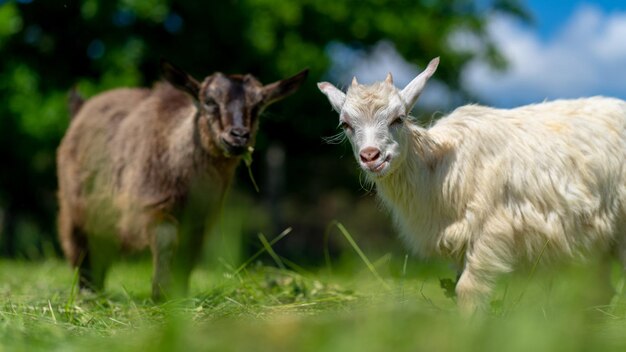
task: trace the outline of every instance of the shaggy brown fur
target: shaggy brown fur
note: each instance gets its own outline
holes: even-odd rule
[[[73,111],[77,113],[59,147],[57,157],[59,188],[59,231],[62,247],[70,263],[79,268],[81,288],[103,289],[106,270],[118,251],[133,251],[150,248],[153,256],[154,271],[152,292],[155,299],[160,299],[165,294],[182,293],[186,290],[189,274],[200,253],[206,226],[214,221],[241,157],[253,143],[258,125],[258,115],[264,107],[294,92],[306,78],[306,71],[287,79],[264,86],[252,76],[212,74],[201,84],[182,71],[167,63],[163,63],[164,76],[168,82],[155,85],[154,89],[124,88],[105,92],[90,99]]]

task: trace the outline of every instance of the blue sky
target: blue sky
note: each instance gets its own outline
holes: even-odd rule
[[[489,31],[500,50],[509,61],[509,69],[504,72],[495,72],[482,62],[473,62],[465,70],[461,78],[464,86],[489,104],[502,107],[509,107],[548,100],[599,95],[611,96],[626,99],[626,1],[547,1],[529,0],[527,4],[537,22],[529,26],[504,16],[495,16],[490,20]]]
[[[538,34],[544,40],[551,37],[567,20],[580,5],[591,5],[608,12],[613,11],[617,11],[626,12],[626,1],[622,0],[581,1],[563,0],[526,0],[526,6],[532,13],[536,21],[535,26]]]
[[[506,16],[496,15],[489,19],[488,32],[510,64],[505,72],[494,71],[482,61],[474,61],[465,67],[460,78],[464,87],[484,103],[498,107],[511,107],[549,100],[600,95],[617,97],[626,100],[626,0],[576,1],[552,0],[527,0],[526,5],[535,19],[534,24],[528,25]],[[363,84],[383,79],[386,73],[392,71],[397,86],[403,86],[421,70],[402,58],[395,50],[392,41],[381,41],[369,54],[352,52],[340,44],[328,47],[335,64],[330,73],[334,80],[344,84],[355,74]],[[455,100],[443,84],[436,82],[436,73],[435,80],[431,80],[419,102],[431,108],[445,110],[466,102]],[[480,49],[473,38],[461,32],[449,40],[455,45]]]

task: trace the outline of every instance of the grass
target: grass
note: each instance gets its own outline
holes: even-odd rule
[[[338,228],[355,252],[346,253],[344,263],[335,263],[332,271],[322,268],[313,273],[305,271],[270,249],[273,242],[260,235],[260,241],[267,252],[260,256],[279,267],[264,265],[252,260],[237,269],[227,265],[211,268],[201,266],[193,273],[189,298],[156,305],[150,301],[150,267],[148,261],[123,261],[115,265],[109,274],[106,292],[98,295],[72,292],[75,277],[67,265],[58,258],[37,262],[0,261],[0,351],[105,351],[188,351],[203,350],[228,351],[417,351],[549,351],[626,350],[626,308],[620,293],[610,304],[598,305],[589,298],[597,285],[594,270],[581,266],[514,276],[502,282],[494,296],[491,313],[469,320],[462,319],[457,315],[454,302],[440,286],[440,281],[455,274],[444,265],[419,263],[404,256],[389,254],[370,260],[345,228]],[[617,273],[614,280],[618,288],[623,280]]]

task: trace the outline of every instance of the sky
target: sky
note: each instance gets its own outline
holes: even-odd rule
[[[490,20],[489,32],[511,66],[505,73],[495,72],[481,62],[474,62],[469,65],[461,77],[463,85],[485,101],[495,106],[508,107],[561,98],[573,98],[597,95],[615,96],[626,100],[626,1],[598,1],[594,2],[572,1],[546,1],[530,0],[527,4],[536,21],[529,26],[506,17],[494,17]]]
[[[510,64],[505,72],[492,71],[484,62],[475,61],[467,65],[460,78],[464,87],[485,103],[493,106],[506,108],[549,100],[600,95],[610,96],[626,99],[626,0],[601,1],[527,0],[526,5],[534,19],[533,23],[525,24],[511,18],[500,15],[490,18],[488,28],[489,33]],[[353,58],[351,67],[343,67],[339,63],[347,60],[336,60],[331,73],[344,72],[340,75],[334,75],[341,82],[348,81],[353,73],[363,84],[383,79],[387,71],[391,71],[398,86],[405,84],[420,71],[419,67],[407,62],[394,50],[392,42],[382,41],[368,54],[352,52]],[[419,102],[431,108],[441,108],[456,104],[444,86],[431,80]],[[338,43],[328,47],[332,57],[344,58],[351,53]],[[456,45],[474,45],[471,39],[461,34],[452,39]]]

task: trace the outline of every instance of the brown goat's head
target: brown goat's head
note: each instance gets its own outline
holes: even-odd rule
[[[245,153],[254,142],[254,138],[258,127],[258,116],[264,108],[296,91],[306,78],[309,70],[304,70],[293,76],[264,86],[252,74],[238,75],[227,75],[217,72],[207,77],[201,83],[185,72],[166,61],[161,61],[161,67],[164,78],[175,87],[190,95],[203,119],[201,123],[207,123],[212,141],[228,156],[236,156]]]

